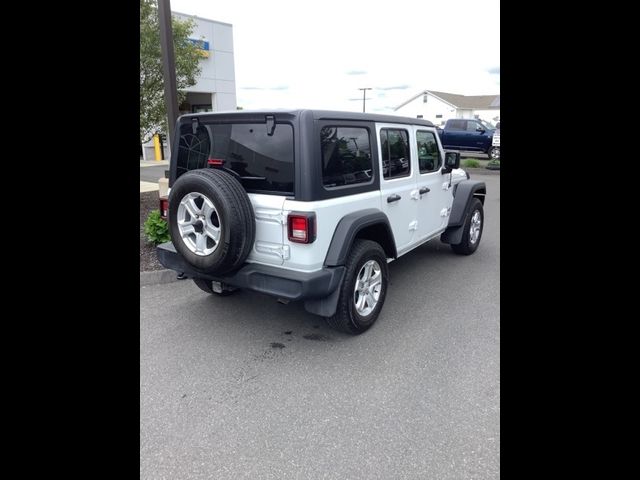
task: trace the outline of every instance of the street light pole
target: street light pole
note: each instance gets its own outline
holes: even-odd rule
[[[173,146],[174,130],[176,121],[179,115],[177,95],[177,88],[175,62],[175,56],[172,29],[170,0],[158,0],[158,13],[163,71],[165,98],[168,120],[168,129],[169,145]]]
[[[360,88],[358,89],[363,91],[363,113],[365,112],[366,96],[366,91],[368,90],[372,90],[372,88],[367,87],[365,88]]]

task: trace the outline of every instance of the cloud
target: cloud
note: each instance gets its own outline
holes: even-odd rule
[[[410,87],[408,84],[400,84],[402,85],[398,85],[386,87],[376,87],[377,90],[404,90]]]
[[[362,75],[367,74],[367,71],[361,70],[352,70],[345,73],[348,75]]]
[[[500,68],[498,65],[497,67],[493,67],[488,69],[488,73],[493,74],[500,75]]]

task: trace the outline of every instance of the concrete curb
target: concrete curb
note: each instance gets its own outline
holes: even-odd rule
[[[165,270],[149,271],[140,272],[140,286],[146,286],[151,285],[171,283],[177,281],[177,274],[175,271],[168,269],[163,269]]]

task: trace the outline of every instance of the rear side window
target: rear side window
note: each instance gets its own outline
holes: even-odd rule
[[[446,127],[449,131],[450,130],[462,131],[466,129],[466,122],[463,120],[451,120],[447,123]]]
[[[438,146],[435,136],[432,132],[424,131],[417,131],[416,136],[420,174],[434,172],[440,168],[441,162]]]
[[[326,126],[321,129],[320,133],[322,156],[322,163],[323,185],[327,188],[365,183],[369,183],[373,180],[372,167],[373,169],[369,131],[365,128],[343,127]]]
[[[180,129],[179,149],[177,157],[177,177],[186,172],[194,169],[207,168],[209,159],[223,160],[223,167],[234,172],[246,190],[250,192],[258,192],[288,194],[294,194],[294,151],[293,128],[290,124],[278,124],[270,137],[266,123],[209,124],[199,124],[195,130],[191,123],[184,122]]]
[[[380,136],[383,170],[383,175],[385,179],[391,179],[401,177],[409,176],[411,167],[409,143],[407,130],[399,129],[381,129]]]

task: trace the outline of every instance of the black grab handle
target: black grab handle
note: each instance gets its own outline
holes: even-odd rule
[[[387,197],[387,202],[390,203],[397,201],[401,199],[401,196],[396,194],[394,194]]]

